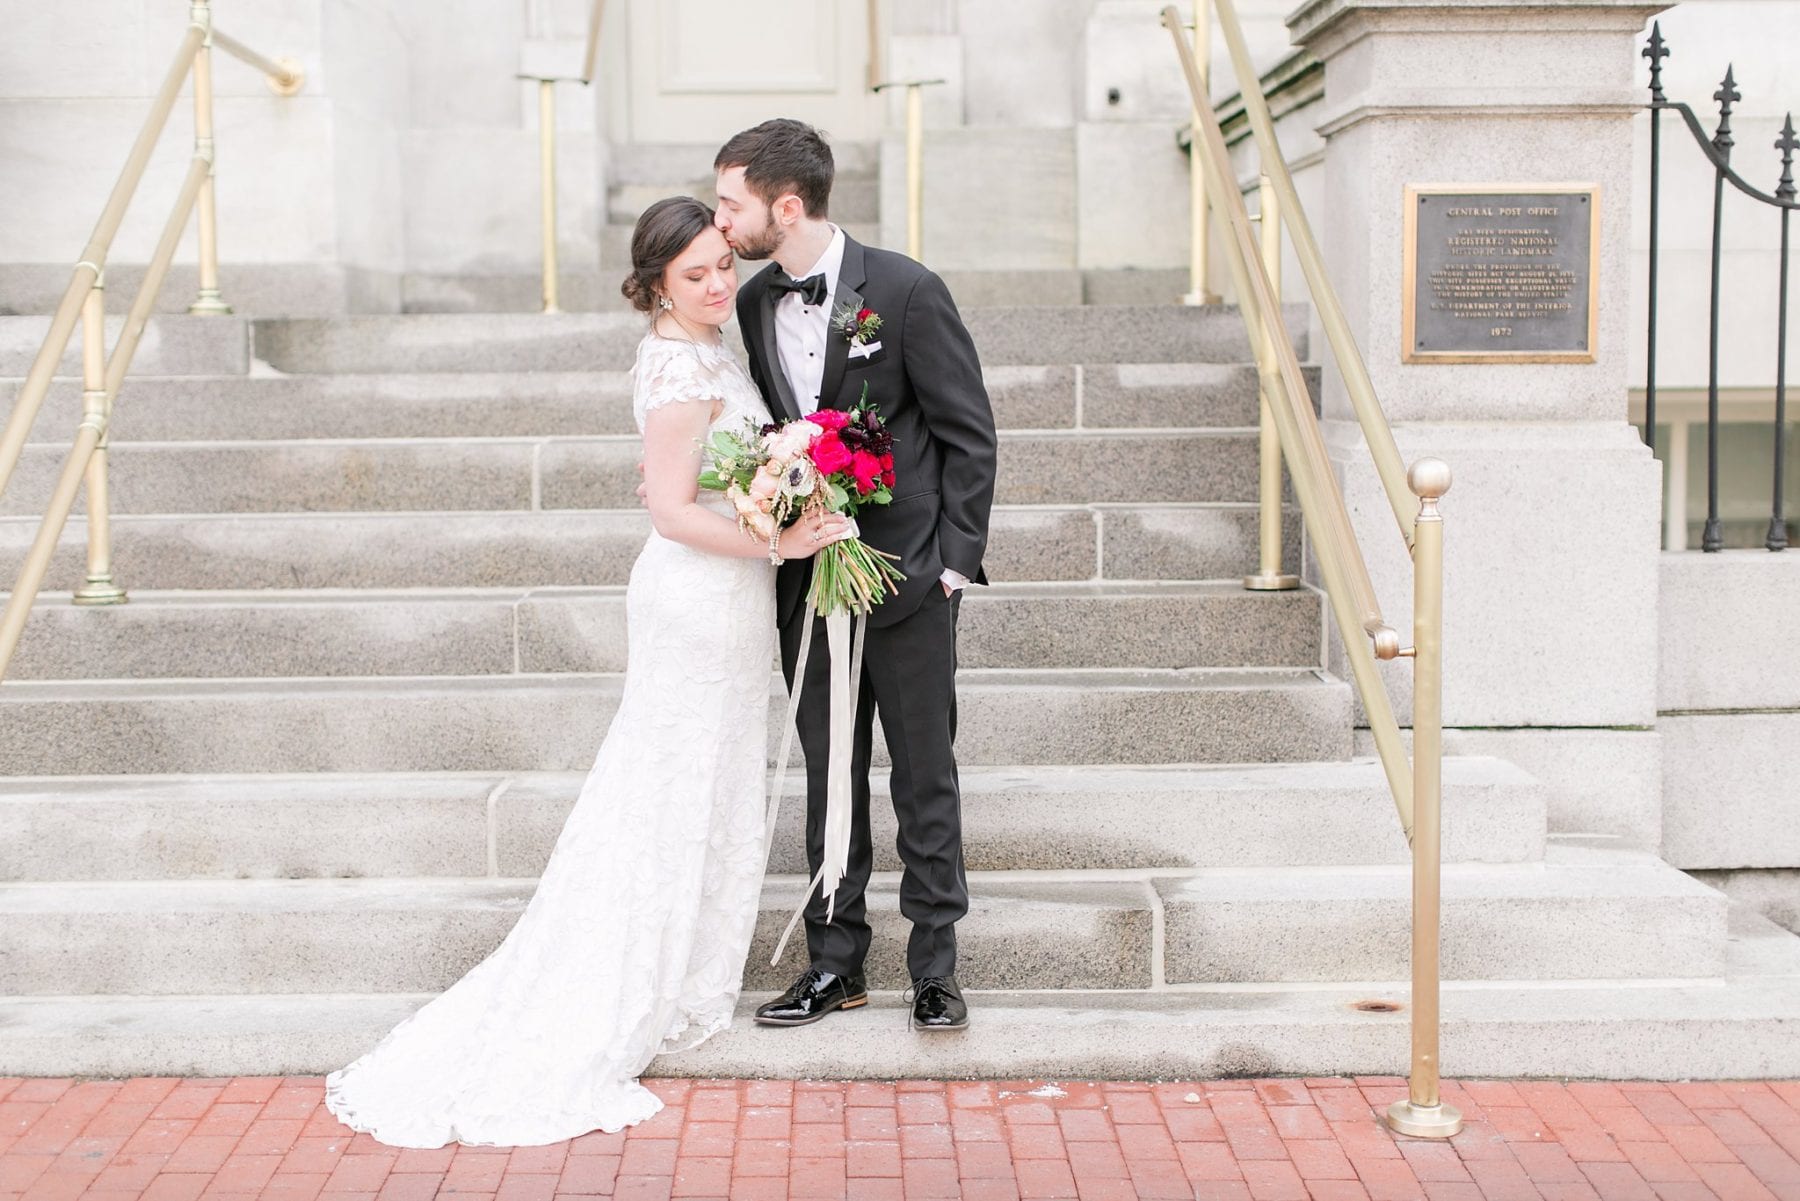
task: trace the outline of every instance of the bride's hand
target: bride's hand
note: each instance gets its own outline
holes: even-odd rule
[[[822,548],[855,535],[855,527],[849,519],[839,514],[823,513],[807,513],[797,522],[783,531],[777,544],[783,560],[810,558]]]

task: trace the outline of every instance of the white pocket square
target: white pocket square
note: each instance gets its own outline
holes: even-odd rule
[[[878,342],[855,344],[851,345],[848,352],[850,358],[869,358],[882,349],[882,343]]]

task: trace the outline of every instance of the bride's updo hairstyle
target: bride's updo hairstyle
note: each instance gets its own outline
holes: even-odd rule
[[[659,200],[645,209],[636,223],[631,244],[632,269],[621,285],[622,295],[641,313],[654,313],[661,295],[658,290],[668,264],[679,255],[703,232],[713,224],[714,210],[693,197],[681,196]]]

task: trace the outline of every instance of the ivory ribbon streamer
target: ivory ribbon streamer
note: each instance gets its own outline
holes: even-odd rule
[[[802,919],[815,889],[823,888],[827,901],[827,923],[834,919],[835,890],[847,871],[853,811],[851,771],[866,623],[853,627],[848,612],[825,617],[830,666],[830,712],[828,773],[822,864],[808,885],[771,958],[771,966],[777,965],[791,936]],[[807,605],[788,709],[788,719],[776,765],[766,826],[765,865],[771,851],[794,733],[794,723],[804,686],[816,610],[810,599]]]

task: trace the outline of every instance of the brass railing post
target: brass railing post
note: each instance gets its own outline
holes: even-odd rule
[[[1207,288],[1210,259],[1210,212],[1203,167],[1198,157],[1202,152],[1202,140],[1198,135],[1199,119],[1197,111],[1193,114],[1194,135],[1190,142],[1190,290],[1181,300],[1188,305],[1218,304],[1220,297]],[[1193,33],[1193,53],[1204,85],[1210,80],[1210,23],[1207,10],[1207,0],[1196,0]],[[1265,420],[1264,428],[1269,428],[1269,422]]]
[[[907,224],[907,254],[917,262],[923,258],[924,188],[924,128],[923,87],[944,84],[944,79],[929,80],[899,81],[876,84],[871,90],[876,93],[897,87],[905,87]]]
[[[605,4],[605,0],[592,0],[592,7],[590,11],[583,62],[583,69],[579,80],[584,84],[591,84],[596,75]]]
[[[1282,572],[1282,455],[1280,439],[1266,385],[1259,388],[1260,401],[1259,458],[1259,570],[1243,580],[1246,590],[1267,591],[1292,590],[1299,586],[1298,576]],[[1262,330],[1265,340],[1275,337],[1279,317],[1281,270],[1281,223],[1272,182],[1264,174],[1259,185],[1260,250],[1277,310]],[[1272,362],[1275,350],[1271,344],[1268,357]]]
[[[1412,1055],[1408,1100],[1393,1104],[1386,1114],[1388,1125],[1399,1133],[1420,1137],[1447,1138],[1462,1130],[1462,1114],[1440,1100],[1440,956],[1443,530],[1437,503],[1451,485],[1450,469],[1441,460],[1426,458],[1413,463],[1407,482],[1421,504],[1414,526],[1413,771]]]
[[[542,312],[548,314],[559,313],[559,266],[557,240],[556,162],[557,150],[555,80],[538,79],[539,98],[541,201],[542,289]]]
[[[112,579],[107,449],[111,402],[107,379],[104,327],[105,317],[104,278],[96,282],[83,305],[83,421],[97,424],[101,432],[97,446],[86,463],[85,480],[88,513],[87,536],[87,570],[85,583],[73,593],[72,601],[79,605],[100,605],[125,603],[127,594]]]
[[[923,140],[923,111],[922,86],[915,82],[907,85],[906,102],[907,194],[908,233],[907,237],[908,255],[916,261],[922,260],[924,187]]]
[[[229,315],[233,310],[222,298],[219,283],[214,172],[210,169],[198,196],[197,215],[199,254],[199,292],[187,312],[198,315]],[[212,164],[215,160],[214,121],[211,51],[213,43],[210,0],[191,0],[190,15],[192,23],[206,30],[205,38],[195,52],[193,63],[193,90],[195,110],[195,154]]]
[[[866,0],[867,45],[866,84],[869,90],[874,91],[882,79],[883,67],[880,0]]]

